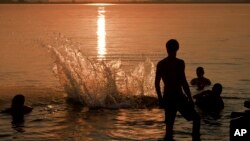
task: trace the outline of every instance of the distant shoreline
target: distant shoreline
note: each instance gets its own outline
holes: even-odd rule
[[[150,1],[148,2],[73,2],[75,3],[71,2],[22,2],[24,3],[16,2],[0,2],[0,4],[93,4],[97,3],[96,4],[100,3],[111,4],[250,4],[250,2],[154,2]]]

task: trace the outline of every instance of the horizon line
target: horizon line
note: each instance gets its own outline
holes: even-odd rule
[[[147,1],[137,2],[139,1],[124,2],[109,2],[111,1],[103,2],[94,2],[88,1],[90,2],[0,2],[0,4],[82,4],[99,3],[116,4],[238,4],[236,3],[241,4],[245,3],[246,4],[250,4],[250,2],[162,2],[164,1],[160,2]]]

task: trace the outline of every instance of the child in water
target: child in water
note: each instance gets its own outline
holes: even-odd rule
[[[190,83],[192,84],[190,85],[197,86],[198,91],[199,90],[203,90],[205,86],[207,86],[211,85],[211,81],[205,77],[204,78],[205,71],[204,73],[204,68],[202,67],[198,67],[196,70],[197,78],[192,79]]]
[[[196,99],[195,104],[201,109],[205,111],[219,111],[223,109],[224,107],[224,103],[220,95],[221,95],[222,89],[222,85],[219,83],[215,83],[212,89],[213,90],[208,90],[204,91],[199,94],[194,95],[193,98]]]
[[[19,94],[13,97],[12,102],[11,107],[6,109],[7,110],[1,111],[4,113],[8,113],[12,115],[13,121],[14,122],[20,122],[24,121],[24,115],[29,113],[31,112],[33,108],[32,108],[28,106],[24,105],[25,101],[25,97],[21,94]]]

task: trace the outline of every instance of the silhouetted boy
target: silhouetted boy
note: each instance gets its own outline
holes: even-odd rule
[[[155,86],[159,101],[159,106],[165,110],[165,117],[166,131],[165,140],[173,140],[173,126],[177,111],[179,111],[185,119],[189,121],[193,120],[193,130],[192,134],[193,136],[193,140],[200,140],[200,118],[198,114],[194,109],[194,105],[188,83],[186,79],[185,72],[185,64],[183,60],[176,58],[176,53],[179,48],[179,44],[176,39],[171,39],[166,43],[166,47],[168,56],[159,62],[158,61],[155,80]],[[164,88],[163,97],[161,91],[160,84],[161,78],[164,83]],[[186,95],[186,97],[182,90],[183,89]]]
[[[204,72],[205,74],[203,67],[198,67],[196,70],[197,78],[192,79],[190,83],[192,84],[190,85],[194,85],[198,87],[197,89],[199,90],[203,90],[205,86],[207,86],[211,85],[211,81],[208,79],[204,77]]]
[[[3,111],[4,113],[8,113],[12,115],[13,123],[19,123],[24,121],[24,114],[30,113],[31,112],[33,108],[32,108],[28,106],[24,105],[25,101],[25,97],[23,95],[19,94],[17,95],[12,99],[12,103],[11,107]]]
[[[195,103],[199,108],[205,111],[219,111],[223,109],[224,107],[224,103],[220,95],[221,95],[222,91],[222,85],[218,83],[217,83],[213,86],[212,90],[207,90],[202,92],[202,93],[192,96],[196,99]]]

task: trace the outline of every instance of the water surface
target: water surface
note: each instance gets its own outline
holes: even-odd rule
[[[157,4],[89,5],[55,5],[13,5],[0,5],[0,95],[0,108],[3,109],[9,106],[12,96],[18,93],[22,93],[26,96],[28,104],[34,107],[34,111],[25,117],[25,123],[19,127],[11,126],[11,116],[1,114],[0,119],[2,125],[0,129],[0,140],[157,140],[164,137],[163,111],[157,108],[149,109],[139,109],[134,107],[127,109],[105,109],[91,110],[89,108],[73,105],[64,100],[69,96],[77,100],[82,96],[91,100],[88,104],[107,106],[103,102],[106,97],[119,97],[121,93],[126,96],[139,95],[148,95],[155,96],[153,85],[155,65],[159,60],[166,56],[165,49],[165,42],[171,38],[176,38],[180,43],[179,57],[186,61],[186,74],[189,82],[195,75],[195,68],[202,65],[205,69],[206,75],[213,83],[219,82],[223,84],[224,88],[222,95],[225,103],[225,108],[216,119],[201,112],[202,118],[201,132],[203,140],[228,140],[230,112],[244,110],[243,105],[244,100],[249,98],[249,89],[250,79],[248,74],[250,70],[249,66],[250,12],[249,4]],[[175,140],[191,140],[191,124],[178,115],[175,124]],[[191,87],[193,94],[197,93],[196,89]],[[82,85],[86,85],[86,89],[83,89]],[[118,101],[118,105],[125,102]],[[89,73],[89,79],[85,75]]]

